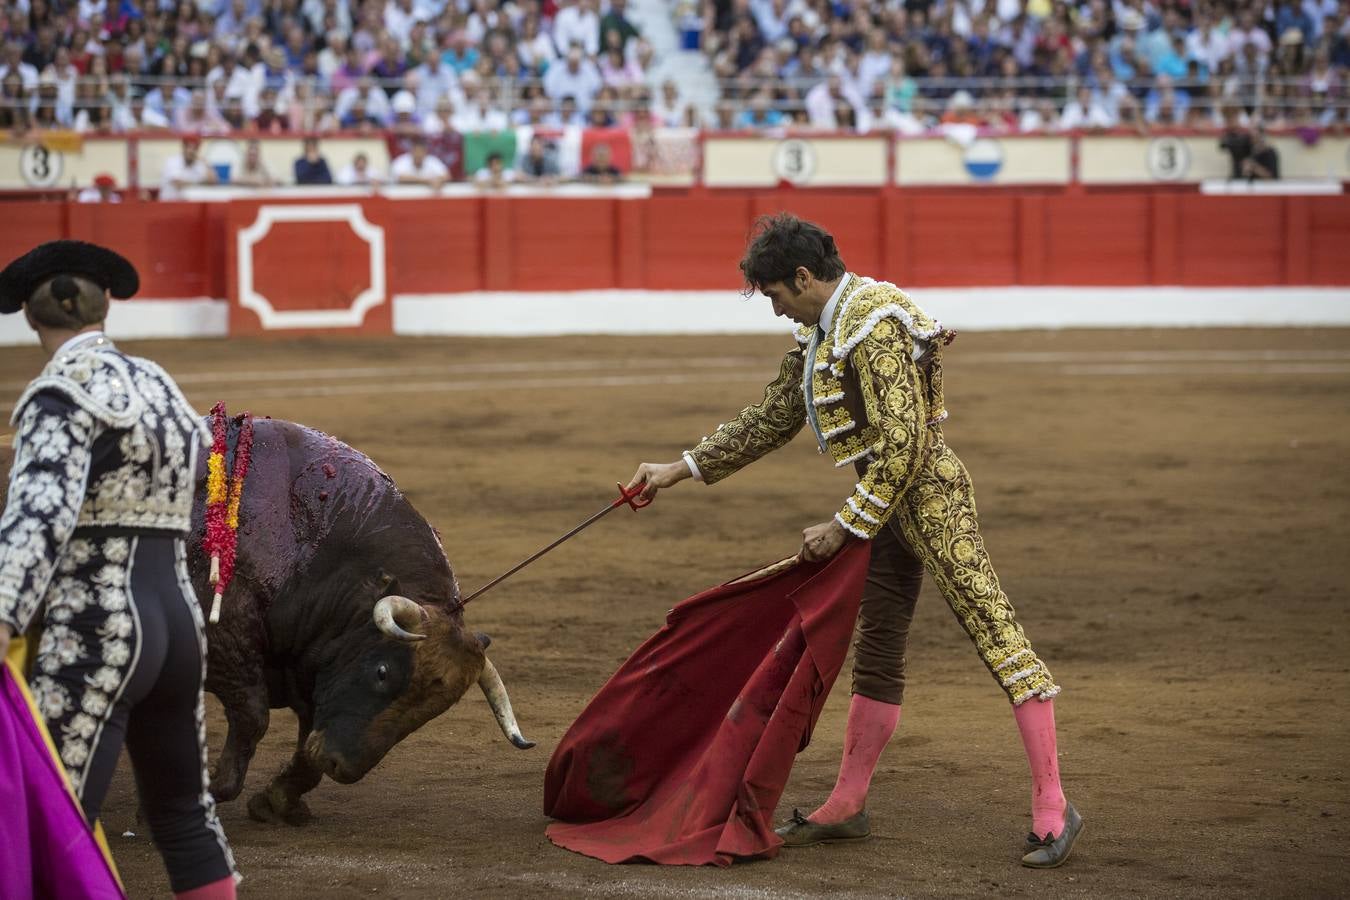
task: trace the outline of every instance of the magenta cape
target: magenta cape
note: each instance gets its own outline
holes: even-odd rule
[[[797,752],[804,747],[848,651],[870,555],[870,543],[852,542],[827,564],[798,564],[762,577],[738,580],[690,598],[671,611],[664,626],[629,658],[601,689],[557,746],[546,773],[544,812],[559,821],[546,834],[558,846],[606,861],[726,866],[738,859],[776,857],[782,842],[773,832],[773,816]]]
[[[122,900],[124,895],[64,777],[58,761],[15,668],[0,659],[0,895],[9,900]]]

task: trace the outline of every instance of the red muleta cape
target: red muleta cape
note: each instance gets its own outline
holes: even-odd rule
[[[645,643],[613,675],[563,737],[546,771],[544,812],[559,821],[546,834],[558,846],[606,861],[726,866],[739,859],[773,858],[782,844],[773,831],[773,815],[797,752],[805,747],[848,650],[870,555],[870,543],[850,541],[835,558],[824,564],[796,564],[763,577],[737,580],[684,601],[670,612],[665,626]]]

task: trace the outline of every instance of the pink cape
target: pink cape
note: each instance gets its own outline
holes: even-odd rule
[[[774,831],[773,815],[797,752],[805,746],[848,650],[869,560],[870,543],[852,542],[826,564],[795,564],[763,577],[738,580],[690,598],[671,611],[663,628],[641,646],[606,683],[559,743],[546,772],[544,813],[558,820],[546,832],[556,845],[612,863],[644,861],[665,864],[726,866],[739,859],[773,858],[782,846]]]
[[[0,895],[10,900],[37,898],[48,900],[122,900],[125,895],[70,789],[38,716],[14,666],[0,658]]]

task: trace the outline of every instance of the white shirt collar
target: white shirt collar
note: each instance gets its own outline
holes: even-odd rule
[[[844,273],[830,298],[822,311],[819,323],[819,327],[824,333],[828,334],[832,326],[839,302],[847,285],[851,278],[850,273]]]
[[[54,357],[59,357],[73,349],[76,345],[91,339],[104,337],[104,332],[101,330],[93,330],[79,333],[62,344],[55,352]]]

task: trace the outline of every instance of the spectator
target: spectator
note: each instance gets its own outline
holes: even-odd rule
[[[575,45],[569,48],[564,63],[550,66],[544,77],[544,87],[546,95],[558,102],[563,97],[572,97],[582,110],[587,110],[603,83],[601,77],[591,62],[584,57],[582,49]]]
[[[22,133],[30,127],[29,99],[23,85],[22,77],[18,71],[10,70],[0,80],[0,129],[5,129],[17,133]]]
[[[540,181],[548,181],[558,178],[560,171],[556,148],[539,135],[533,135],[528,146],[527,153],[520,157],[517,163],[521,174],[525,179]]]
[[[246,146],[244,161],[238,173],[231,178],[232,183],[242,186],[264,188],[276,186],[278,182],[266,165],[262,157],[260,142],[256,139],[250,139]]]
[[[560,0],[558,12],[554,18],[553,35],[556,45],[570,55],[571,48],[580,48],[588,57],[595,57],[600,51],[600,19],[596,10],[596,0]]]
[[[533,75],[541,75],[558,57],[558,51],[552,37],[541,28],[539,14],[532,12],[525,16],[521,30],[521,34],[516,46],[516,51],[523,68]]]
[[[662,124],[667,127],[682,127],[688,125],[689,114],[688,105],[681,96],[678,85],[672,80],[667,80],[662,83],[659,97],[654,105],[653,112]]]
[[[365,63],[363,54],[357,46],[348,46],[344,62],[335,70],[330,78],[330,88],[340,96],[352,89],[358,87],[368,74],[368,68]]]
[[[736,123],[738,128],[751,129],[780,127],[784,124],[785,118],[781,112],[774,107],[774,98],[771,90],[766,86],[758,89],[750,99],[748,105],[739,115]]]
[[[475,67],[479,59],[479,50],[473,46],[467,34],[463,28],[457,28],[447,37],[445,49],[442,53],[442,62],[458,74],[462,75]]]
[[[333,183],[333,178],[326,159],[320,152],[318,138],[308,137],[303,140],[303,154],[294,162],[294,180],[297,185],[328,185]]]
[[[379,172],[370,166],[368,156],[363,152],[358,152],[354,157],[351,163],[347,164],[338,174],[337,183],[344,186],[375,186],[380,184],[384,181]]]
[[[454,130],[455,107],[453,102],[449,96],[442,96],[437,103],[434,110],[422,118],[422,131],[429,136],[439,135]]]
[[[1229,154],[1231,163],[1230,170],[1230,178],[1235,179],[1246,176],[1246,162],[1253,152],[1253,142],[1251,134],[1240,120],[1238,107],[1228,107],[1224,112],[1225,128],[1219,144],[1220,148]]]
[[[478,86],[476,79],[469,79],[465,86],[466,98],[465,105],[454,115],[452,122],[455,130],[461,133],[498,132],[507,130],[511,125],[506,113],[494,106],[486,88]]]
[[[557,127],[584,127],[585,119],[575,98],[569,95],[563,97],[559,103],[557,112],[551,123]]]
[[[516,180],[516,171],[505,167],[502,154],[494,151],[487,156],[486,165],[478,170],[474,176],[474,181],[478,186],[489,189],[499,189]]]
[[[0,66],[0,80],[12,72],[17,72],[21,79],[24,90],[28,92],[37,91],[40,70],[24,60],[25,48],[23,41],[15,39],[6,44],[4,54],[4,64]]]
[[[370,74],[380,81],[386,84],[399,81],[408,69],[405,52],[398,39],[391,34],[385,38],[381,46],[381,51],[379,59],[370,69]],[[391,93],[391,88],[385,87],[386,94]],[[401,1],[410,4],[410,0]]]
[[[191,92],[191,99],[187,106],[176,111],[174,115],[174,128],[181,133],[216,134],[227,133],[230,129],[228,123],[216,112],[208,107],[207,99],[203,90],[197,89]]]
[[[1146,98],[1145,105],[1145,119],[1151,124],[1178,125],[1184,124],[1189,108],[1189,95],[1175,88],[1170,77],[1159,75]]]
[[[612,46],[601,59],[599,70],[604,85],[625,92],[631,92],[644,83],[644,72],[635,60],[625,60],[622,49]],[[614,36],[614,31],[607,33]]]
[[[606,48],[614,47],[616,42],[612,35],[617,35],[617,48],[622,55],[626,50],[628,43],[631,39],[639,37],[639,31],[626,16],[626,0],[610,0],[609,10],[600,20],[600,46]]]
[[[165,160],[161,177],[159,199],[164,200],[177,200],[182,199],[184,189],[199,185],[216,184],[218,180],[215,170],[204,162],[199,155],[201,139],[195,136],[190,136],[183,139],[180,153]]]
[[[1259,125],[1255,128],[1251,153],[1242,162],[1242,175],[1250,181],[1257,180],[1278,180],[1280,176],[1279,157],[1277,150],[1268,142],[1264,126]]]
[[[289,119],[284,114],[284,110],[274,88],[269,85],[262,90],[259,100],[259,110],[252,122],[252,130],[267,134],[283,134],[289,127]]]
[[[107,98],[108,90],[107,83],[90,77],[79,82],[74,99],[73,129],[81,133],[110,131],[112,127],[110,108]]]
[[[381,126],[390,121],[391,115],[388,95],[376,86],[374,80],[368,76],[361,78],[357,85],[344,90],[338,95],[335,106],[335,113],[343,123],[343,127],[352,127],[367,119]],[[354,108],[359,102],[361,115],[353,115]]]
[[[54,73],[50,69],[42,73],[39,79],[36,101],[33,113],[33,127],[41,129],[69,128],[72,124],[73,111],[61,101],[59,84]]]
[[[121,198],[116,191],[116,180],[111,174],[101,173],[94,177],[92,185],[81,190],[76,197],[76,201],[80,203],[121,203]]]
[[[813,128],[832,130],[844,128],[846,124],[839,122],[838,112],[845,107],[854,110],[863,104],[862,98],[846,88],[840,75],[833,73],[806,93],[804,101],[810,124]]]
[[[1268,57],[1272,49],[1272,42],[1268,33],[1257,25],[1255,11],[1249,8],[1239,13],[1237,26],[1231,29],[1229,35],[1229,55],[1240,56],[1247,45],[1252,45],[1261,57]]]
[[[423,63],[412,71],[416,77],[416,93],[418,110],[425,115],[437,107],[442,98],[449,97],[458,103],[459,97],[458,77],[453,69],[444,64],[440,55],[433,53],[428,55]]]
[[[396,135],[407,136],[422,132],[421,124],[417,115],[417,101],[411,92],[404,90],[395,94],[391,102],[393,117],[390,128]]]
[[[611,146],[606,143],[599,143],[594,146],[589,164],[581,171],[581,180],[588,183],[599,184],[614,184],[623,180],[623,173],[613,164]]]
[[[412,138],[410,151],[394,159],[391,165],[391,179],[397,184],[420,184],[439,189],[449,177],[449,171],[441,160],[429,154],[426,138],[419,135]]]
[[[1116,119],[1112,116],[1099,97],[1094,97],[1092,91],[1087,86],[1080,86],[1074,99],[1067,103],[1059,117],[1058,128],[1064,131],[1086,129],[1110,129],[1117,124]]]

